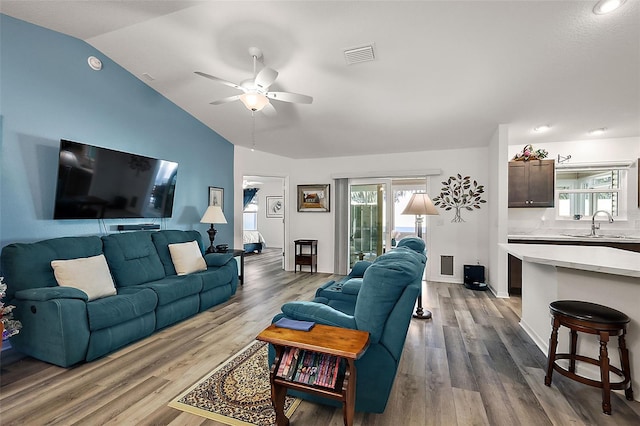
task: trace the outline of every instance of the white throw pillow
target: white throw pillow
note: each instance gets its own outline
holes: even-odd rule
[[[117,294],[115,286],[105,258],[102,254],[97,256],[67,260],[55,260],[50,262],[53,269],[56,280],[60,286],[71,287],[84,291],[89,296],[89,301]]]
[[[203,271],[207,269],[206,263],[203,257],[198,244],[196,240],[191,242],[170,244],[168,246],[173,263],[177,273],[177,275],[184,275],[199,271]]]

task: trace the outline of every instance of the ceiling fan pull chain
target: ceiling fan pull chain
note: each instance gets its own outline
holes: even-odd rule
[[[252,121],[252,133],[251,131],[252,139],[252,146],[251,150],[252,152],[255,151],[255,112],[253,111],[251,111]],[[255,61],[255,57],[254,55],[254,59]]]

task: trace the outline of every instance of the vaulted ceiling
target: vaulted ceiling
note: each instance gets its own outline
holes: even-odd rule
[[[609,15],[592,14],[595,1],[155,1],[1,1],[1,12],[84,40],[234,144],[276,154],[296,159],[485,146],[499,124],[509,124],[510,141],[515,144],[587,139],[589,129],[607,127],[606,138],[640,136],[640,1],[631,0]],[[247,50],[254,45],[264,51],[263,64],[280,72],[271,89],[306,94],[315,98],[311,105],[271,101],[278,114],[273,118],[256,112],[254,138],[251,113],[239,102],[210,106],[211,101],[238,94],[238,90],[194,74],[198,70],[235,83],[252,78],[252,59]],[[375,60],[347,65],[344,50],[372,44]],[[532,133],[532,127],[548,124],[552,129],[544,134]]]

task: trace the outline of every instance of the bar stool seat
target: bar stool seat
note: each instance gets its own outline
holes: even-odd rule
[[[625,398],[633,401],[629,356],[625,341],[626,327],[630,320],[628,316],[621,312],[605,306],[589,302],[568,300],[561,300],[550,303],[550,310],[552,317],[552,331],[550,339],[547,370],[545,378],[545,385],[550,387],[554,370],[563,375],[578,382],[602,389],[602,409],[605,414],[611,414],[610,389],[625,390]],[[576,354],[577,336],[577,331],[599,336],[600,344],[599,359],[592,358]],[[595,380],[576,374],[575,370],[576,360],[599,366],[601,380]],[[570,353],[556,353],[558,330],[561,325],[571,329]],[[621,369],[610,365],[608,354],[607,344],[611,336],[618,336]],[[610,371],[623,378],[620,382],[611,383],[609,377]],[[569,368],[565,369],[556,363],[557,359],[569,359]]]

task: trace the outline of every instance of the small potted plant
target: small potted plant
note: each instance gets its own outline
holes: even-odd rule
[[[548,155],[548,151],[544,149],[534,149],[530,143],[524,146],[521,152],[520,152],[513,157],[513,160],[518,161],[540,160],[546,158]]]
[[[4,278],[0,276],[0,331],[2,335],[2,338],[0,342],[0,349],[2,345],[1,341],[3,341],[14,335],[18,334],[22,326],[19,320],[13,319],[13,309],[16,307],[12,305],[5,305],[3,300],[6,295],[6,284],[4,284]]]

